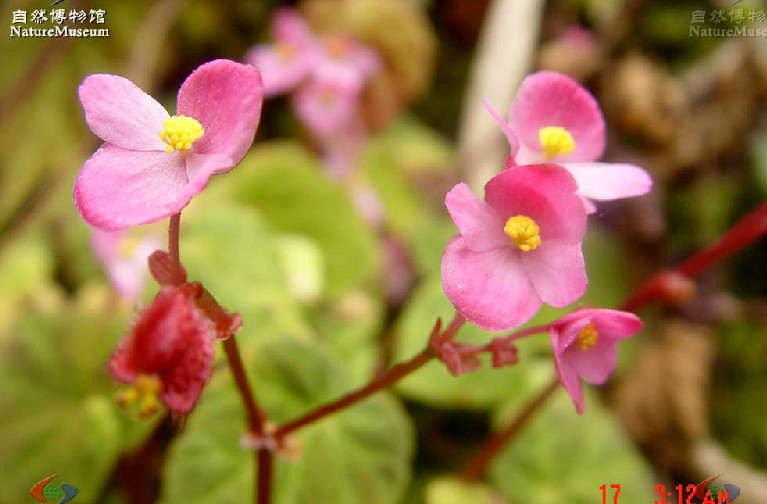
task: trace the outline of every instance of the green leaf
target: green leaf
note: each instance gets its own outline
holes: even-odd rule
[[[443,477],[430,482],[426,489],[425,504],[501,504],[498,497],[494,491],[484,484],[472,483],[474,484],[466,483],[456,478]]]
[[[277,459],[273,502],[280,504],[331,502],[338,504],[365,502],[375,504],[395,503],[401,499],[409,477],[412,429],[403,411],[388,395],[380,393],[348,409],[298,431],[295,435],[302,452],[298,461]],[[244,429],[244,412],[227,370],[220,370],[205,391],[198,407],[191,416],[184,435],[172,449],[167,469],[162,502],[191,504],[215,502],[221,504],[252,501],[254,474],[254,454],[240,446],[240,436]],[[311,408],[348,391],[345,377],[336,363],[313,344],[293,339],[269,340],[245,353],[245,358],[258,397],[274,421],[283,422],[305,413]]]
[[[500,454],[490,469],[491,480],[512,502],[523,501],[530,504],[591,504],[601,501],[600,485],[607,485],[608,501],[612,502],[611,484],[621,484],[620,502],[635,503],[653,501],[654,478],[648,464],[628,439],[615,419],[587,394],[586,411],[582,416],[577,414],[570,399],[561,389],[552,400],[539,411],[521,432]],[[509,421],[511,410],[498,417],[499,426]]]
[[[295,234],[305,236],[313,241],[323,253],[324,275],[327,281],[327,288],[329,296],[337,296],[364,281],[376,277],[378,261],[376,240],[373,232],[360,217],[341,186],[329,179],[317,162],[299,145],[292,143],[262,145],[250,153],[241,164],[222,181],[220,189],[236,200],[259,210],[272,229],[281,234]]]
[[[86,289],[76,303],[54,307],[51,311],[31,313],[21,316],[13,331],[14,337],[0,355],[0,410],[4,416],[0,428],[0,485],[8,502],[27,502],[30,486],[53,473],[60,473],[59,483],[66,482],[79,488],[79,498],[90,502],[98,494],[121,449],[136,441],[151,425],[146,422],[136,422],[120,412],[113,398],[116,389],[114,381],[108,373],[106,364],[117,338],[126,329],[127,309],[115,315],[115,306],[107,291]]]
[[[289,290],[274,236],[254,209],[241,204],[212,201],[207,198],[186,211],[182,220],[182,230],[181,257],[191,280],[199,280],[227,310],[241,313],[244,323],[243,333],[247,335],[253,334],[288,335],[309,335],[309,330],[302,318],[299,307],[293,295]]]

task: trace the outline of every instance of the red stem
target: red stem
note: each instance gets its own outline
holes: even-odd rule
[[[234,335],[232,335],[221,342],[234,380],[245,409],[248,428],[249,432],[255,436],[260,437],[266,435],[266,416],[257,404],[254,392],[248,380]],[[272,453],[267,447],[257,449],[256,456],[256,461],[258,468],[257,477],[254,482],[257,486],[254,492],[254,503],[259,504],[269,504],[271,495]],[[179,276],[185,276],[183,267],[180,260],[179,244],[180,240],[180,223],[181,213],[170,216],[169,226],[168,253],[171,259],[172,267]],[[221,308],[210,295],[210,301],[207,305],[213,305],[223,312]]]
[[[425,349],[409,360],[396,365],[361,388],[323,405],[301,417],[279,427],[273,436],[278,440],[296,430],[352,405],[393,384],[423,366],[436,356],[428,344]],[[457,313],[454,319],[442,335],[443,338],[450,338],[454,336],[466,320]],[[439,320],[432,332],[432,336],[440,329]]]
[[[767,202],[763,202],[739,221],[715,242],[697,253],[672,270],[663,271],[651,277],[637,288],[621,306],[624,311],[634,311],[648,303],[660,299],[673,299],[676,293],[671,283],[678,282],[679,277],[692,278],[713,265],[752,243],[767,233]]]
[[[484,473],[487,467],[497,453],[501,451],[513,437],[517,435],[533,416],[540,409],[559,387],[559,382],[556,378],[544,389],[530,401],[508,426],[492,435],[482,446],[479,452],[466,466],[461,475],[462,479],[467,482],[474,482]]]
[[[180,237],[180,224],[181,214],[177,213],[172,215],[169,220],[168,241],[168,252],[174,269],[176,273],[183,271],[180,259],[179,245]]]

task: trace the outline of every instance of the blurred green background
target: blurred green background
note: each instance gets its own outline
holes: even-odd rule
[[[53,473],[79,489],[78,502],[249,502],[254,458],[239,445],[244,415],[223,360],[180,436],[172,439],[153,421],[136,421],[117,407],[106,361],[136,310],[113,292],[90,246],[90,231],[75,211],[70,192],[77,171],[100,143],[85,125],[75,89],[89,73],[115,73],[128,77],[172,110],[178,85],[200,63],[221,57],[239,60],[253,44],[269,41],[270,16],[276,6],[296,3],[261,0],[171,0],[118,2],[66,0],[65,9],[103,9],[110,37],[102,39],[0,39],[0,503],[32,502],[29,487]],[[345,189],[329,179],[285,99],[266,100],[254,147],[238,168],[214,180],[183,214],[181,256],[193,280],[201,280],[226,308],[242,313],[245,324],[238,338],[259,399],[275,421],[286,421],[367,381],[378,368],[419,352],[436,317],[452,313],[439,285],[439,259],[455,229],[442,204],[445,191],[471,173],[473,161],[455,150],[465,92],[489,0],[313,0],[299,5],[317,31],[349,31],[379,50],[384,58],[387,90],[398,99],[381,104],[371,97],[365,107],[388,107],[360,161],[360,176],[376,190],[385,207],[383,229],[372,229],[358,213]],[[602,390],[588,389],[585,415],[579,416],[561,391],[498,458],[481,485],[464,485],[454,477],[496,425],[502,424],[555,374],[546,337],[520,343],[520,365],[500,370],[489,368],[454,379],[436,362],[382,394],[299,433],[300,459],[278,461],[275,503],[600,503],[600,485],[622,484],[621,503],[653,502],[655,484],[696,483],[718,472],[743,489],[742,503],[763,502],[767,464],[767,243],[764,239],[701,276],[695,296],[683,306],[655,306],[641,312],[646,329],[622,347],[618,372]],[[534,66],[572,74],[593,91],[602,105],[610,131],[606,159],[638,163],[654,175],[655,189],[647,197],[604,204],[592,219],[584,247],[591,287],[579,305],[616,307],[643,278],[686,257],[721,234],[767,195],[767,38],[700,38],[688,34],[694,10],[765,11],[766,3],[747,0],[731,7],[722,2],[639,0],[553,0],[545,4]],[[50,9],[49,1],[3,0],[0,19],[10,27],[14,10]],[[583,47],[562,36],[574,24],[588,27],[595,39]],[[152,463],[142,469],[131,462],[153,432]],[[477,342],[489,339],[481,330],[466,326],[460,339]],[[531,323],[544,323],[561,312],[545,308]],[[163,237],[162,223],[135,232]]]

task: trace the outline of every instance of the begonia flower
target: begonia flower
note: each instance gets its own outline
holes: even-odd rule
[[[178,94],[177,115],[172,117],[160,104],[125,78],[114,75],[97,74],[87,77],[79,88],[79,96],[89,128],[106,143],[85,163],[75,183],[74,202],[87,224],[106,230],[116,230],[160,220],[181,211],[207,184],[210,177],[230,170],[241,161],[252,143],[260,116],[262,97],[261,77],[255,67],[226,60],[215,60],[200,66],[183,83]]]
[[[91,242],[94,253],[99,261],[103,265],[110,283],[119,295],[131,301],[136,301],[141,295],[146,278],[147,260],[150,254],[162,246],[161,240],[152,236],[138,237],[130,235],[127,230],[115,231],[103,231],[94,227],[91,238]]]
[[[132,384],[118,396],[123,406],[137,405],[140,416],[149,416],[158,409],[157,398],[171,411],[183,414],[188,412],[194,407],[204,386],[211,374],[214,357],[216,334],[215,325],[196,304],[195,300],[200,294],[201,286],[197,284],[184,284],[180,286],[163,286],[151,304],[139,314],[128,334],[120,342],[109,363],[110,372],[121,382]]]
[[[345,89],[349,93],[359,93],[367,79],[375,74],[380,68],[381,63],[377,53],[373,50],[350,37],[341,35],[329,35],[320,39],[315,47],[315,63],[313,67],[313,74],[316,79],[322,81],[333,81],[337,87]]]
[[[528,76],[522,83],[510,108],[508,123],[486,102],[485,104],[492,116],[498,123],[509,141],[511,152],[506,162],[507,168],[520,165],[548,162],[559,164],[572,173],[578,183],[579,191],[589,212],[593,212],[595,208],[591,200],[610,200],[638,196],[649,192],[653,181],[643,169],[631,164],[595,162],[602,156],[605,146],[605,122],[598,104],[591,94],[570,77],[552,71],[541,71]]]
[[[288,92],[304,80],[312,69],[314,38],[309,27],[296,10],[288,8],[279,8],[273,17],[272,26],[272,33],[273,43],[257,45],[246,54],[245,61],[259,68],[263,78],[264,92],[265,96],[272,96]]]
[[[502,172],[489,181],[485,188],[485,201],[478,199],[465,184],[458,184],[446,195],[445,204],[460,233],[447,246],[441,264],[443,290],[458,312],[469,321],[484,329],[498,331],[509,330],[526,322],[536,313],[542,302],[558,307],[570,305],[586,291],[587,280],[581,246],[586,227],[586,211],[576,192],[578,188],[572,175],[563,168],[552,164],[523,166]]]
[[[557,320],[550,325],[550,334],[556,368],[560,381],[572,399],[579,414],[584,411],[582,386],[579,377],[592,384],[602,385],[617,366],[617,342],[638,333],[642,327],[642,321],[633,313],[604,309],[579,309]]]
[[[322,138],[331,138],[339,135],[350,126],[358,111],[357,91],[348,89],[334,81],[315,80],[303,86],[295,92],[293,103],[295,114],[308,129],[316,136]]]

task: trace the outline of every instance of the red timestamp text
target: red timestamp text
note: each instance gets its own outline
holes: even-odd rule
[[[608,487],[612,494],[612,504],[618,504],[618,498],[621,492],[621,484],[614,484],[608,485],[604,484],[599,487],[602,495],[602,504],[608,504]]]
[[[727,490],[721,489],[717,489],[717,496],[713,495],[711,491],[699,489],[699,485],[691,484],[687,485],[679,484],[668,491],[663,483],[655,486],[655,493],[660,497],[654,501],[654,504],[730,504],[730,498]]]

